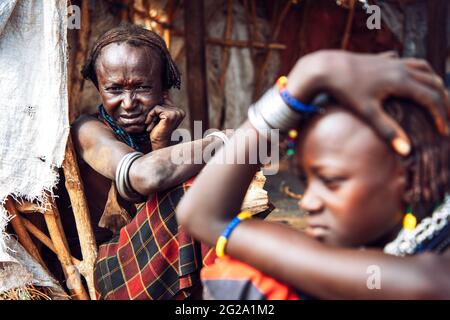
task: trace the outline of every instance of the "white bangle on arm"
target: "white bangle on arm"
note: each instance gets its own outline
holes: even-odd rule
[[[229,140],[226,134],[220,131],[216,131],[207,135],[205,138],[212,137],[210,136],[216,137],[222,140],[225,146],[229,141]]]
[[[131,183],[129,177],[129,173],[132,163],[136,160],[144,155],[143,153],[139,152],[133,152],[125,155],[120,161],[117,167],[115,177],[115,181],[118,192],[122,198],[128,201],[133,202],[138,202],[142,200],[143,196],[138,193],[132,188]]]

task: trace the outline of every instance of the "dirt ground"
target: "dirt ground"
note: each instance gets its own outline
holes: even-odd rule
[[[305,226],[303,218],[303,214],[298,207],[298,200],[292,198],[282,191],[284,186],[288,186],[290,191],[300,195],[304,191],[297,177],[289,168],[289,159],[281,159],[279,166],[279,172],[275,175],[266,175],[267,180],[264,189],[268,191],[269,196],[269,200],[275,207],[271,214],[266,218],[267,220],[274,221],[290,225],[297,229],[302,230]]]

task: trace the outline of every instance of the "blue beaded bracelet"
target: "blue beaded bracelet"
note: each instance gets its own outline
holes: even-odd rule
[[[298,112],[303,113],[307,113],[318,112],[320,109],[314,106],[304,104],[295,98],[290,95],[286,88],[287,84],[287,77],[283,76],[278,79],[276,84],[279,90],[281,96],[285,103],[293,109]]]
[[[225,254],[225,249],[228,242],[228,240],[233,230],[238,226],[241,221],[248,219],[252,217],[252,213],[245,211],[239,214],[231,221],[218,239],[217,241],[216,248],[216,253],[217,257],[222,258]]]

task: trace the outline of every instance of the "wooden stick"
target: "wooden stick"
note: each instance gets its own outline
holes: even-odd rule
[[[14,205],[14,200],[9,196],[5,204],[6,209],[12,218],[10,222],[14,230],[17,235],[19,241],[28,253],[48,272],[49,271],[38,250],[36,246],[27,231],[23,223],[20,215]]]
[[[262,65],[258,72],[256,79],[253,100],[256,100],[261,94],[263,83],[264,78],[272,56],[273,51],[269,50],[266,54]],[[291,7],[292,3],[291,1],[287,1],[280,14],[276,15],[278,18],[274,26],[271,37],[271,41],[275,41],[277,38],[281,29],[282,24]]]
[[[207,92],[206,57],[205,34],[204,5],[203,0],[190,0],[184,2],[184,26],[186,34],[185,42],[186,50],[186,68],[187,82],[188,102],[190,117],[191,132],[194,133],[194,121],[201,121],[204,132],[209,129],[208,103]]]
[[[91,223],[89,210],[85,196],[71,136],[69,135],[66,147],[63,169],[66,180],[65,185],[69,195],[74,215],[82,253],[83,257],[83,261],[79,266],[80,272],[86,279],[91,299],[95,299],[95,294],[93,276],[93,270],[97,254],[97,249],[94,235]],[[82,81],[74,76],[72,76],[70,86],[70,95],[72,98],[69,110],[69,119],[71,124],[76,118],[76,108],[79,102],[73,99],[80,94],[77,88],[82,88]],[[83,23],[84,29],[80,30],[79,41],[83,48],[77,54],[76,63],[84,61],[87,53],[90,25],[89,23]],[[130,17],[129,0],[124,0],[123,4],[126,10],[122,10],[122,20],[128,21]],[[83,0],[82,4],[84,8],[85,19],[89,19],[88,10],[88,0]],[[59,216],[55,221],[62,231]],[[68,243],[64,238],[65,245]]]
[[[81,279],[77,273],[77,270],[73,264],[72,257],[69,250],[64,241],[62,232],[56,218],[60,215],[52,197],[47,197],[48,208],[44,216],[51,239],[58,258],[61,264],[67,283],[68,288],[73,298],[77,300],[88,300],[89,297],[82,284]]]
[[[85,276],[90,293],[91,299],[95,299],[95,295],[93,271],[95,265],[97,254],[97,249],[96,242],[92,226],[88,205],[86,199],[74,148],[70,134],[66,147],[65,160],[64,158],[63,167],[64,173],[66,180],[65,185],[69,195],[71,202],[79,237],[83,260],[80,266],[80,272]]]
[[[235,40],[227,39],[229,40],[217,38],[207,37],[205,40],[207,44],[212,45],[226,46],[230,47],[245,48],[250,48],[270,50],[286,50],[287,46],[283,44],[272,42],[267,43],[244,40]],[[182,37],[184,36],[184,32],[177,29],[173,30],[173,36]],[[178,58],[180,54],[177,54],[176,57]]]
[[[16,202],[15,205],[16,209],[21,213],[24,214],[35,213],[39,213],[43,214],[45,213],[45,209],[41,207],[34,203],[26,201],[22,201],[20,202]]]
[[[165,9],[165,11],[167,15],[167,23],[172,26],[173,19],[175,15],[177,7],[175,5],[174,0],[168,0]],[[171,29],[165,29],[164,33],[166,44],[170,52],[171,44]]]
[[[220,69],[219,88],[219,95],[222,99],[222,103],[218,109],[218,115],[216,123],[214,124],[214,128],[222,128],[224,124],[225,120],[226,104],[225,93],[226,75],[230,59],[230,47],[224,47],[222,51],[222,56]],[[227,16],[224,31],[223,38],[225,42],[231,40],[233,29],[233,0],[227,0]]]
[[[222,2],[218,1],[216,6],[210,11],[210,13],[206,19],[205,24],[205,28],[207,28],[210,23],[216,15],[219,11],[220,12],[221,3]],[[178,52],[176,56],[174,56],[174,61],[177,61],[185,52],[186,44],[186,40],[182,47]],[[185,37],[185,33],[182,31],[177,30],[175,29],[171,29],[173,30],[173,34],[175,35],[177,34],[183,37]]]
[[[351,34],[351,31],[354,19],[355,12],[356,6],[356,0],[350,0],[350,12],[349,12],[346,24],[344,35],[341,44],[341,49],[346,50],[348,49],[349,42]]]
[[[69,104],[71,107],[72,112],[69,112],[69,122],[72,123],[76,119],[79,114],[79,106],[81,99],[81,93],[83,89],[84,80],[81,74],[81,70],[88,53],[88,45],[90,33],[90,18],[88,4],[90,0],[82,0],[81,7],[81,28],[78,34],[78,45],[72,66],[69,70]]]
[[[239,40],[228,40],[213,38],[207,38],[206,40],[207,44],[214,45],[218,45],[231,47],[244,48],[251,48],[271,50],[284,50],[288,47],[286,45],[278,43],[269,43],[255,42]]]
[[[53,244],[52,240],[43,232],[27,219],[23,217],[22,216],[22,220],[23,224],[30,234],[31,234],[53,252],[57,255],[56,249]],[[72,256],[71,258],[74,265],[77,266],[80,264],[80,261]]]
[[[253,44],[255,40],[255,28],[256,28],[255,24],[256,18],[254,22],[251,12],[253,9],[253,4],[254,2],[250,0],[244,0],[244,4],[246,21],[247,30],[248,38],[249,43]],[[255,67],[255,56],[254,47],[250,45],[250,53],[252,60],[253,67]]]

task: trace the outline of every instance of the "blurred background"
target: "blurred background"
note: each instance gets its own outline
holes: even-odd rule
[[[194,120],[202,121],[204,130],[211,128],[223,129],[237,127],[246,117],[248,106],[260,96],[281,75],[287,74],[298,59],[304,55],[318,50],[332,48],[371,53],[395,50],[400,56],[417,57],[427,59],[436,71],[444,78],[449,78],[450,64],[449,46],[450,42],[450,6],[447,0],[393,0],[371,1],[349,0],[100,0],[71,0],[72,4],[81,7],[81,29],[69,30],[70,58],[70,99],[71,121],[81,114],[94,112],[101,100],[94,86],[81,78],[80,71],[92,45],[101,34],[123,22],[138,24],[156,32],[163,37],[182,74],[182,90],[172,90],[171,95],[176,104],[186,110],[187,116],[181,127],[190,129]],[[268,177],[266,187],[276,208],[271,218],[301,226],[298,213],[296,194],[301,193],[301,187],[294,176],[285,169],[294,158],[284,154],[280,164],[280,175]],[[367,22],[375,22],[374,5],[379,9],[380,28],[370,29]],[[277,215],[282,210],[284,215]]]

